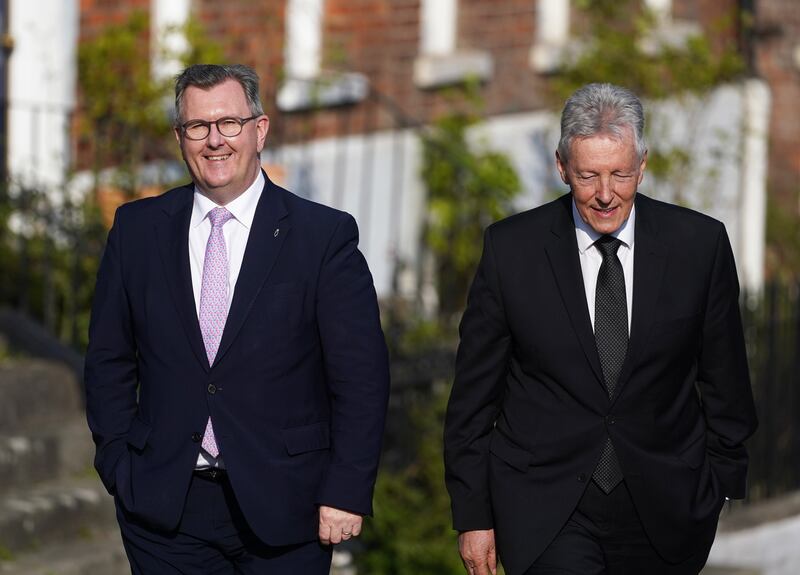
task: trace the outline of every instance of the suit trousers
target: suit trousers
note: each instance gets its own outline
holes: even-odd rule
[[[192,479],[181,520],[176,530],[171,532],[161,532],[141,523],[117,502],[117,516],[121,531],[124,547],[134,575],[283,575],[289,573],[301,573],[309,575],[329,575],[332,549],[315,541],[294,545],[277,547],[266,545],[257,538],[247,524],[227,478],[211,479],[195,475]]]
[[[591,481],[570,518],[554,539],[525,575],[697,575],[706,562],[715,533],[710,533],[692,556],[678,564],[666,562],[656,551],[646,535],[625,482],[618,484],[609,494],[605,494],[595,482]]]

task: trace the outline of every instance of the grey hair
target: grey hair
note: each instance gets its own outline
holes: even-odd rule
[[[638,97],[630,90],[607,83],[591,83],[577,90],[567,99],[561,117],[561,134],[557,150],[562,162],[568,162],[571,144],[575,138],[583,138],[598,135],[607,135],[617,138],[622,138],[627,127],[632,130],[638,160],[642,160],[647,150],[644,134],[644,116],[642,104]]]
[[[242,87],[247,100],[251,115],[259,116],[264,114],[259,95],[259,77],[253,69],[242,64],[230,65],[197,64],[187,67],[175,78],[175,121],[176,125],[183,121],[182,112],[182,100],[186,88],[193,86],[203,89],[209,89],[231,79],[237,81]]]

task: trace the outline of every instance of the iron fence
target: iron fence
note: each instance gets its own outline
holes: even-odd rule
[[[761,294],[747,295],[743,298],[742,312],[753,388],[759,420],[759,429],[749,442],[750,461],[749,500],[755,501],[773,497],[800,488],[800,283],[775,283],[767,284]]]

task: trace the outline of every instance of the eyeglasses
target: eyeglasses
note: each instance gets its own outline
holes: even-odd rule
[[[255,115],[247,118],[229,117],[224,117],[220,118],[215,121],[191,120],[185,123],[180,126],[182,132],[186,138],[197,141],[205,139],[210,134],[210,125],[215,125],[219,133],[225,137],[234,137],[239,135],[242,131],[243,125],[249,121],[260,117],[260,115]]]

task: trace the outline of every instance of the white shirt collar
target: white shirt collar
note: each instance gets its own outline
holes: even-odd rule
[[[574,224],[575,222],[576,235],[579,251],[582,255],[588,249],[603,235],[597,232],[583,220],[578,211],[574,198],[571,201]],[[623,223],[618,230],[610,235],[620,240],[623,244],[629,248],[633,247],[634,240],[635,218],[635,202],[628,217]]]
[[[224,206],[234,217],[237,221],[249,229],[252,225],[257,205],[265,184],[264,174],[259,170],[257,177],[251,185],[238,197]],[[198,192],[195,185],[193,208],[190,224],[190,228],[194,228],[202,223],[212,209],[219,206],[209,198]]]

